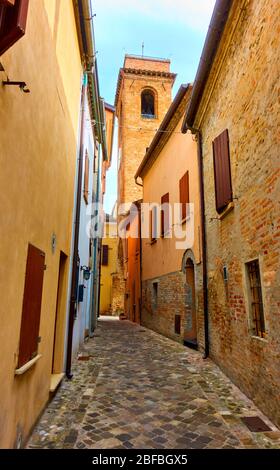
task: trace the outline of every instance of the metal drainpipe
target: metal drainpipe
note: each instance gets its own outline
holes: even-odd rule
[[[203,272],[203,288],[204,310],[204,321],[205,343],[205,349],[203,358],[206,359],[209,355],[209,323],[208,300],[208,294],[207,257],[207,252],[206,229],[205,200],[204,186],[203,167],[202,133],[196,129],[191,129],[192,132],[195,132],[198,142],[198,161],[199,165],[200,195],[201,222],[202,228],[202,250]]]
[[[140,313],[140,324],[142,324],[142,233],[141,214],[141,205],[140,203],[139,216],[138,214],[139,221],[139,225],[140,225],[139,229],[140,239]]]
[[[137,185],[141,187],[143,187],[143,184],[142,184],[137,181],[138,177],[135,177],[135,181],[136,185]]]
[[[71,293],[69,315],[69,320],[67,346],[66,371],[66,375],[68,379],[71,379],[73,375],[71,371],[72,355],[73,332],[77,298],[76,286],[77,276],[78,250],[79,239],[80,219],[81,197],[82,176],[83,168],[84,144],[84,133],[85,111],[85,101],[87,85],[87,77],[85,73],[83,77],[82,93],[81,106],[82,110],[81,117],[80,140],[79,160],[78,169],[77,196],[76,203],[75,226],[74,238],[73,255],[72,268]]]

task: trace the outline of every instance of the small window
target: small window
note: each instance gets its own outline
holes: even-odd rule
[[[153,309],[156,310],[158,305],[158,282],[153,282],[152,287],[152,299]]]
[[[175,334],[180,335],[181,333],[181,316],[176,314],[175,317],[175,322],[174,326]]]
[[[102,264],[103,266],[107,266],[108,264],[109,246],[108,245],[102,245]]]
[[[181,220],[184,221],[187,217],[189,213],[189,208],[188,206],[190,201],[189,194],[189,172],[186,172],[180,180],[179,185],[180,196],[181,210]]]
[[[228,130],[224,130],[213,142],[214,173],[215,183],[215,187],[216,209],[219,214],[223,212],[226,208],[229,203],[233,200],[232,188],[231,175],[230,156],[229,141],[229,135]]]
[[[164,237],[164,236],[169,230],[169,193],[166,193],[161,199],[161,236]]]
[[[263,303],[262,294],[262,290],[260,274],[259,261],[255,260],[250,262],[246,263],[246,268],[248,281],[249,291],[249,300],[250,316],[253,334],[260,337],[265,337],[265,324]]]
[[[154,93],[150,90],[144,90],[141,95],[141,113],[142,117],[150,119],[154,119],[155,117],[155,98]]]

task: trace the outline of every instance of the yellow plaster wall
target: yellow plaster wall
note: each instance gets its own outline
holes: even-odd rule
[[[183,134],[180,132],[183,118],[181,118],[174,131],[152,166],[143,178],[143,203],[161,203],[161,197],[168,192],[170,204],[176,203],[180,203],[179,192],[179,181],[184,174],[189,170],[190,202],[194,203],[195,216],[194,227],[194,244],[191,248],[195,256],[196,262],[199,263],[201,259],[199,236],[200,224],[200,214],[198,168],[196,143],[190,134]],[[143,280],[154,278],[169,273],[181,270],[182,258],[185,250],[175,248],[176,239],[172,238],[160,238],[152,245],[149,238],[142,239],[142,276]]]
[[[8,75],[11,80],[24,80],[32,92],[28,95],[13,87],[0,88],[0,163],[1,208],[0,231],[1,236],[0,255],[0,284],[2,293],[0,343],[1,357],[0,380],[0,447],[13,447],[16,442],[16,436],[21,434],[24,440],[48,400],[51,371],[60,249],[69,257],[70,249],[72,217],[80,100],[81,65],[72,2],[49,0],[30,0],[26,35],[0,58],[6,72],[0,74],[1,81]],[[45,252],[47,268],[44,278],[40,330],[41,342],[38,349],[42,357],[35,366],[22,376],[15,378],[14,373],[17,363],[27,249],[29,242]],[[56,250],[52,254],[51,245],[52,232],[56,234],[57,240]],[[66,271],[68,276],[69,258]]]
[[[116,272],[117,268],[117,247],[118,243],[117,234],[117,227],[116,223],[106,223],[105,230],[105,236],[102,241],[103,245],[109,245],[109,251],[108,266],[101,266],[101,282],[100,313],[105,314],[110,312],[112,304],[112,274]],[[109,230],[111,235],[109,237]]]

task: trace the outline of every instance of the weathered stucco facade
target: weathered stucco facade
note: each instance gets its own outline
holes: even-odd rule
[[[233,3],[223,36],[195,118],[194,128],[201,130],[205,188],[209,313],[210,343],[210,355],[230,377],[271,419],[280,425],[280,269],[280,179],[279,156],[279,80],[280,72],[279,49],[280,15],[279,1],[239,0]],[[212,142],[224,129],[228,128],[233,199],[231,211],[220,215],[216,213]],[[246,264],[253,260],[259,261],[264,314],[265,331],[262,338],[253,332],[250,294]]]
[[[64,337],[66,314],[66,301],[75,177],[82,67],[72,2],[63,2],[48,0],[29,1],[26,35],[0,58],[5,71],[0,73],[0,80],[24,80],[32,93],[26,94],[21,92],[18,87],[0,87],[0,97],[1,219],[0,281],[1,289],[5,293],[1,302],[1,327],[0,336],[1,352],[0,385],[0,447],[12,447],[21,445],[49,398],[51,373],[54,368],[59,372],[63,371]],[[35,365],[21,375],[14,375],[17,367],[28,244],[31,243],[45,254],[46,269],[44,275],[40,326],[39,335],[41,339],[39,350],[41,357]],[[55,334],[56,311],[58,314],[57,329]],[[54,341],[55,345],[55,358],[53,357]]]

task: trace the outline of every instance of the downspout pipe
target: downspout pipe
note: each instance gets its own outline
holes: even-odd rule
[[[72,353],[73,333],[77,299],[77,293],[76,289],[78,272],[77,274],[79,237],[80,223],[81,195],[82,184],[84,149],[84,135],[85,113],[85,102],[87,87],[87,77],[84,73],[81,97],[81,116],[80,139],[79,159],[78,168],[77,194],[76,205],[75,224],[72,268],[71,291],[69,315],[68,335],[67,344],[66,371],[66,375],[68,379],[71,379],[73,375],[71,371]]]
[[[135,176],[135,181],[136,185],[141,186],[139,187],[143,187],[143,184],[139,183],[138,180],[138,176]]]
[[[182,130],[183,133],[186,133],[188,129],[196,136],[198,147],[199,182],[200,198],[201,225],[202,249],[203,280],[203,295],[204,317],[204,334],[205,338],[204,349],[204,354],[203,358],[206,359],[209,357],[209,313],[208,290],[208,282],[207,259],[207,249],[206,226],[205,201],[205,194],[203,170],[203,145],[202,134],[200,130],[186,125]]]
[[[142,324],[142,294],[143,280],[142,282],[143,274],[142,276],[143,271],[142,252],[142,233],[141,214],[141,203],[140,206],[138,209],[138,221],[139,225],[140,243],[140,313],[140,324]]]

